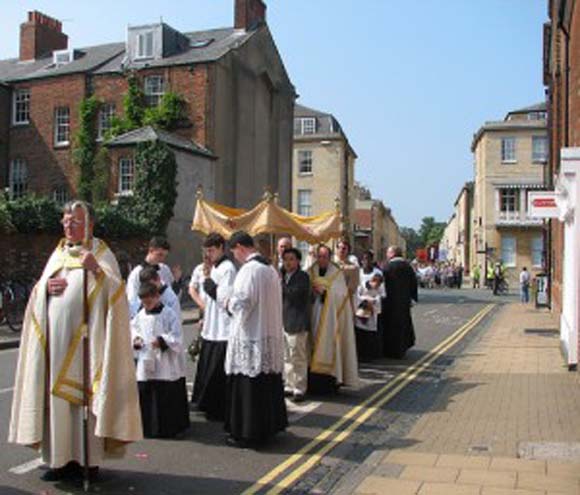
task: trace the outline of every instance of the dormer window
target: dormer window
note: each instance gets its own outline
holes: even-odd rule
[[[145,31],[137,34],[137,49],[136,58],[153,58],[153,40],[154,34],[153,29],[149,31]]]
[[[58,50],[53,52],[53,65],[57,67],[68,64],[74,60],[74,50]]]
[[[314,118],[302,118],[301,121],[301,133],[305,135],[311,134],[315,134],[316,132],[316,119]]]

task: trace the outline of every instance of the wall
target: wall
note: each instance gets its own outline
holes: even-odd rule
[[[267,187],[278,193],[281,206],[290,207],[292,184],[291,167],[294,91],[267,27],[261,27],[243,46],[222,58],[213,68],[209,76],[212,81],[211,104],[212,118],[208,143],[218,157],[216,168],[216,199],[228,205],[248,208],[260,201]]]
[[[2,190],[9,184],[7,183],[9,166],[8,161],[9,135],[9,121],[11,113],[11,94],[8,88],[0,84],[0,190]]]

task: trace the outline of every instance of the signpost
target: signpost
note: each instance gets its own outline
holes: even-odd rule
[[[556,195],[555,191],[528,191],[528,215],[532,218],[540,219],[549,218],[558,218],[559,212],[556,200]]]

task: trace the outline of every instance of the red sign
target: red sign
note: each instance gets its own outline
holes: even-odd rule
[[[532,201],[532,205],[536,208],[556,208],[557,206],[555,199],[556,198],[537,198]]]

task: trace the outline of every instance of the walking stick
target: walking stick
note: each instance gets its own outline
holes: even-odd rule
[[[88,273],[87,269],[83,267],[83,335],[82,339],[83,361],[83,486],[84,492],[88,492],[90,484],[90,448],[89,439],[90,397],[90,349],[89,326],[88,287]],[[85,203],[79,201],[72,205],[72,212],[79,206],[83,211],[85,224],[84,235],[84,245],[85,249],[89,249],[89,223],[90,219],[87,207]]]

